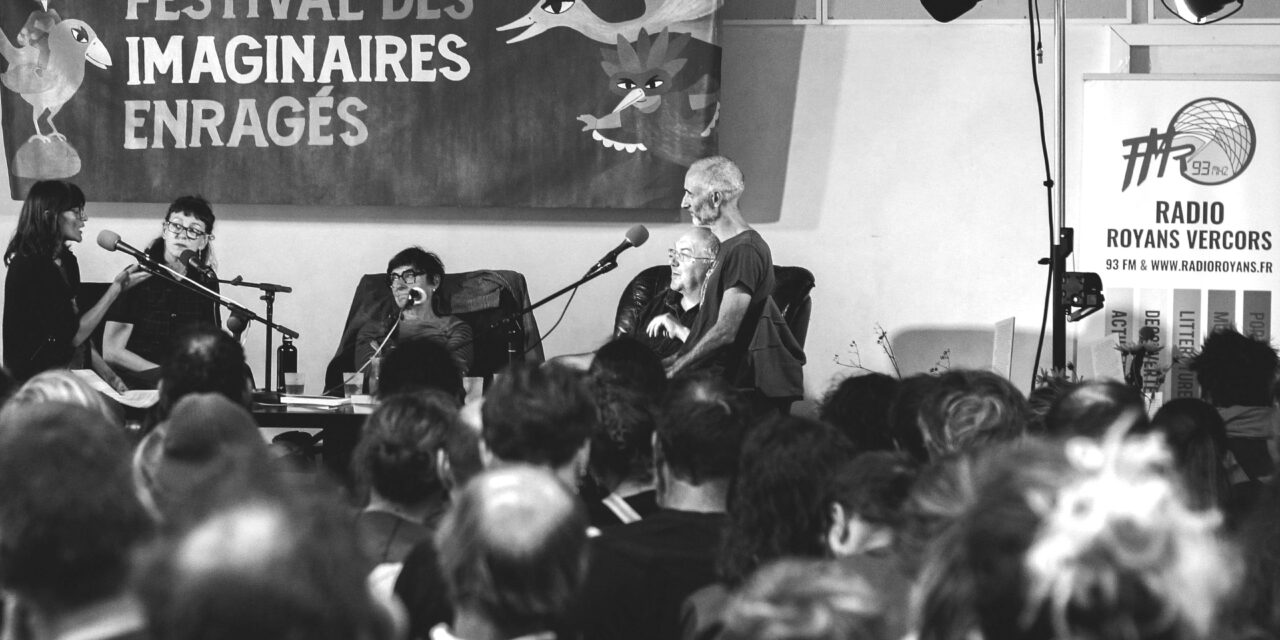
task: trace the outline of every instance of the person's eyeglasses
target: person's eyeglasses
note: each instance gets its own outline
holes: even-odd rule
[[[425,271],[414,270],[410,269],[399,273],[388,273],[388,282],[392,285],[399,281],[407,285],[412,281],[426,274]]]
[[[668,251],[668,256],[670,261],[680,262],[703,261],[713,261],[713,258],[694,256],[690,250],[677,250],[671,247]]]
[[[188,239],[199,240],[206,238],[212,240],[213,236],[202,230],[184,226],[175,222],[167,221],[162,224],[162,228],[176,238],[184,237]]]
[[[83,222],[87,222],[88,217],[82,208],[69,209],[66,213],[71,213],[78,221]]]

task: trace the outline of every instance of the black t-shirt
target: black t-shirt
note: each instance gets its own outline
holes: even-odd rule
[[[731,382],[740,382],[737,378],[743,370],[748,349],[766,302],[773,291],[775,283],[770,247],[757,232],[749,229],[722,242],[715,261],[707,276],[701,309],[691,328],[690,334],[680,353],[685,354],[706,335],[718,319],[724,292],[735,287],[744,288],[751,296],[746,313],[732,343],[694,364],[694,368],[719,368]]]
[[[679,638],[679,612],[684,599],[694,591],[715,581],[715,556],[726,517],[724,513],[699,513],[661,509],[637,522],[609,529],[590,542],[591,560],[580,609],[584,640],[662,640]]]
[[[133,325],[126,349],[158,365],[162,365],[173,347],[173,340],[185,329],[201,324],[221,327],[221,321],[218,304],[190,290],[168,276],[154,275],[123,293],[106,314],[106,320]],[[218,283],[190,270],[187,276],[214,292],[219,292]]]
[[[662,359],[678,353],[684,343],[672,337],[662,334],[651,338],[647,332],[648,325],[656,317],[669,313],[683,326],[690,327],[699,313],[700,305],[696,305],[687,310],[683,308],[681,302],[683,296],[679,292],[668,289],[652,299],[642,311],[628,335],[646,345]]]

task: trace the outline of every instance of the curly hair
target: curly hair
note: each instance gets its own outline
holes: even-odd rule
[[[885,598],[861,574],[839,562],[792,559],[776,561],[761,568],[729,602],[723,615],[725,626],[721,637],[727,640],[872,640],[885,637]]]
[[[1193,357],[1189,365],[1210,402],[1216,407],[1243,406],[1269,406],[1272,402],[1272,390],[1276,378],[1278,357],[1276,350],[1266,341],[1246,336],[1232,328],[1224,327],[1216,329],[1206,337],[1200,352]]]
[[[451,423],[457,420],[457,406],[454,400],[443,392],[426,391],[392,396],[383,401],[366,422],[352,458],[357,477],[386,499],[399,504],[414,505],[443,490],[436,468],[436,455],[444,446]]]
[[[870,524],[887,526],[896,529],[901,525],[903,506],[907,501],[919,471],[919,464],[904,454],[882,451],[870,451],[858,455],[840,467],[834,478],[831,491],[834,499],[853,515]]]
[[[1146,405],[1139,391],[1135,388],[1116,381],[1090,381],[1075,386],[1058,398],[1049,411],[1045,419],[1045,433],[1050,437],[1083,436],[1097,438],[1119,417],[1127,413],[1134,418],[1129,430],[1137,432],[1147,429]]]
[[[649,478],[652,472],[653,456],[652,440],[655,428],[656,409],[650,396],[638,390],[590,380],[588,386],[595,400],[597,411],[597,421],[592,435],[588,468],[597,481],[608,490],[610,484],[629,478]]]
[[[1030,409],[1023,394],[1006,379],[994,373],[976,370],[953,370],[943,374],[921,404],[918,417],[922,435],[932,457],[962,449],[1015,439],[1024,433],[1030,418]]]
[[[822,538],[831,526],[830,504],[833,477],[841,465],[854,456],[853,446],[834,427],[814,420],[785,416],[754,426],[744,443],[736,480],[730,489],[727,526],[716,563],[721,577],[730,584],[740,583],[763,562],[784,556],[822,557],[826,551]]]

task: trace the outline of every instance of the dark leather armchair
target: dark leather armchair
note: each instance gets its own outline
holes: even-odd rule
[[[802,348],[805,342],[812,306],[810,294],[815,285],[814,275],[803,267],[774,265],[775,283],[773,297],[794,337]],[[625,288],[619,301],[615,318],[614,336],[620,336],[632,331],[640,315],[653,296],[668,290],[671,278],[670,265],[657,265],[646,269],[637,274]]]
[[[482,270],[445,275],[432,301],[438,313],[456,316],[471,326],[474,338],[473,364],[468,376],[489,378],[508,364],[508,336],[502,328],[492,328],[503,317],[527,307],[529,303],[526,281],[522,274],[512,271]],[[394,312],[395,307],[385,273],[363,274],[356,288],[336,353],[327,365],[325,376],[325,390],[336,389],[341,392],[342,374],[364,364],[355,362],[355,342],[359,328],[371,319],[384,317]],[[534,315],[525,313],[519,326],[520,340],[519,349],[526,361],[543,362],[544,356]]]

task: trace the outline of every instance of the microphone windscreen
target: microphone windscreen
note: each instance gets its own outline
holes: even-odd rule
[[[626,234],[626,240],[634,247],[638,247],[644,244],[649,237],[649,232],[644,225],[639,224],[630,228]]]
[[[198,260],[197,253],[193,250],[188,249],[182,251],[179,256],[180,261],[185,264],[191,264],[193,260]]]
[[[426,299],[427,295],[423,289],[418,287],[412,287],[409,291],[411,305],[423,303],[422,302]]]
[[[120,241],[120,237],[118,233],[108,230],[102,230],[97,237],[97,243],[100,247],[109,251],[116,251],[118,242]]]

